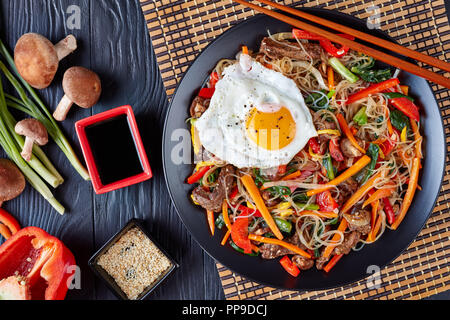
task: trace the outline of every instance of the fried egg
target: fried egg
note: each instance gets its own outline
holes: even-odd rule
[[[200,141],[206,150],[223,160],[239,168],[257,168],[266,169],[288,164],[306,145],[311,138],[317,136],[311,115],[295,82],[281,73],[267,68],[256,61],[247,59],[244,63],[237,63],[225,69],[223,77],[216,85],[216,89],[207,110],[196,123]]]

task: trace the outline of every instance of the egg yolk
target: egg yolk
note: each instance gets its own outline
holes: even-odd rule
[[[258,146],[267,150],[279,150],[289,145],[294,139],[296,135],[296,124],[291,113],[287,108],[283,107],[278,112],[272,113],[264,113],[254,108],[250,113],[246,123],[246,129],[248,138],[255,142]]]

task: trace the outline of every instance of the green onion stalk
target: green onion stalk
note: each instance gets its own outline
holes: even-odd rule
[[[10,122],[9,116],[6,116],[7,120],[4,119],[5,115],[6,104],[5,97],[3,93],[3,88],[0,80],[0,144],[3,148],[11,160],[13,160],[23,173],[30,185],[40,193],[60,214],[64,214],[65,209],[56,199],[46,184],[36,172],[39,172],[41,173],[46,172],[46,168],[37,160],[33,162],[26,162],[21,155],[19,149],[19,145],[17,140],[12,133],[13,129],[5,122]],[[48,180],[52,175],[48,171],[45,174]],[[38,167],[35,172],[32,168],[33,165]]]
[[[84,166],[79,160],[67,139],[50,113],[47,108],[31,86],[22,78],[15,67],[14,60],[1,40],[0,41],[0,53],[5,59],[11,70],[13,70],[16,77],[9,71],[5,64],[0,61],[0,68],[8,80],[14,87],[20,98],[20,100],[11,96],[6,96],[7,106],[15,108],[35,118],[44,124],[49,134],[66,156],[72,165],[84,180],[90,180],[89,174]],[[36,147],[36,154],[40,160],[49,165],[46,167],[51,171],[53,171],[52,166],[43,159],[44,155]],[[34,100],[34,101],[28,97],[26,90]]]

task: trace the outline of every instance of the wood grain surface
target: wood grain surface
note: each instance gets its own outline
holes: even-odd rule
[[[74,123],[79,119],[126,104],[133,106],[155,177],[150,181],[122,190],[99,196],[95,195],[90,183],[83,181],[77,174],[53,142],[44,148],[67,181],[54,192],[56,196],[66,207],[68,212],[61,218],[42,197],[29,186],[21,197],[6,204],[5,208],[18,218],[22,226],[37,226],[60,238],[73,252],[82,271],[82,289],[68,292],[68,299],[114,299],[113,295],[90,271],[87,262],[91,255],[132,218],[144,219],[148,230],[177,261],[182,266],[166,283],[151,295],[150,299],[224,299],[223,293],[213,260],[201,249],[189,235],[172,207],[163,177],[161,155],[161,139],[167,101],[153,51],[138,0],[2,0],[0,4],[1,36],[11,50],[22,33],[35,32],[43,34],[55,43],[72,32],[79,40],[79,49],[62,62],[56,78],[50,88],[39,93],[52,112],[63,95],[61,84],[64,71],[70,66],[79,65],[92,69],[100,75],[104,87],[100,103],[90,110],[75,108],[71,111],[67,120],[63,123],[64,131],[81,157],[80,148],[74,129]],[[74,4],[81,8],[81,30],[69,30],[65,22],[70,16],[67,12],[68,7]],[[6,85],[5,91],[12,93],[12,89]],[[5,156],[0,149],[0,157]]]

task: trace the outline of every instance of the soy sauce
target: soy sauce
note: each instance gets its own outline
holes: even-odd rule
[[[105,186],[142,173],[144,172],[137,147],[133,137],[132,131],[128,121],[127,115],[122,115],[117,117],[86,127],[85,132],[88,139],[101,181]]]

